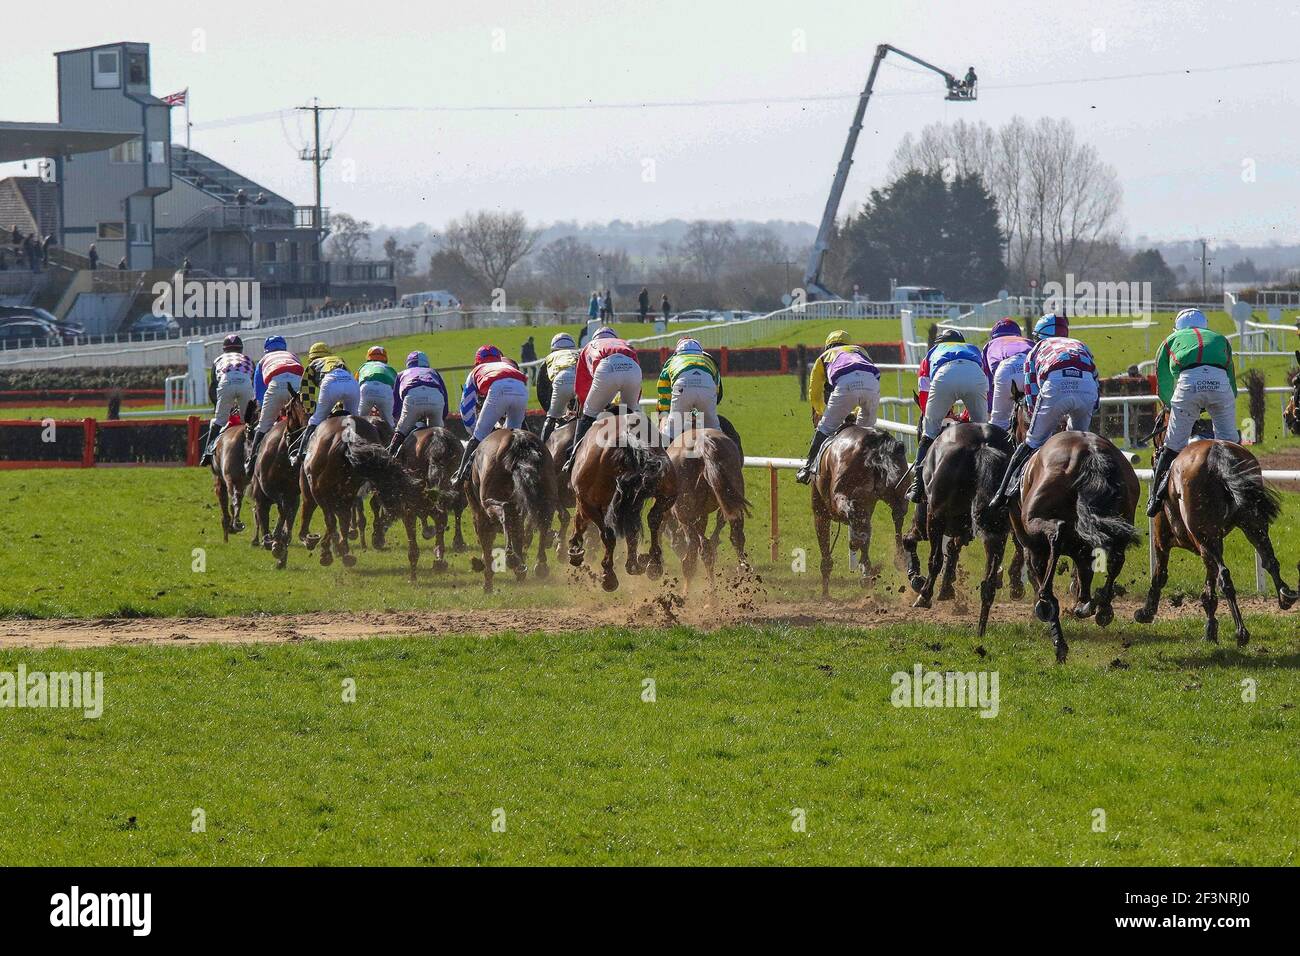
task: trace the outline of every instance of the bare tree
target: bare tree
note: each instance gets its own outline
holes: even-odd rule
[[[369,221],[359,220],[345,213],[331,215],[331,232],[326,249],[326,258],[347,263],[353,263],[363,250],[368,250],[372,225]]]
[[[590,244],[571,236],[564,236],[552,241],[538,251],[536,258],[536,264],[543,278],[558,288],[590,290],[596,281],[596,265],[599,254]]]
[[[529,228],[521,212],[499,213],[483,210],[449,222],[444,235],[445,246],[460,255],[493,288],[503,288],[510,272],[533,248],[539,236],[538,231]]]
[[[708,281],[716,280],[730,255],[736,240],[736,230],[730,221],[713,222],[700,220],[692,223],[682,240],[680,250],[683,257],[699,278]]]

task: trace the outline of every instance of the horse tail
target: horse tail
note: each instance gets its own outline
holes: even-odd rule
[[[458,489],[447,489],[454,467],[449,469],[447,463],[450,447],[454,441],[458,455],[464,448],[446,430],[434,429],[427,447],[428,464],[426,474],[426,484],[429,495],[437,505],[445,510],[450,510],[450,505],[460,493]]]
[[[666,457],[652,454],[647,448],[626,446],[619,450],[622,456],[622,472],[616,480],[613,493],[604,517],[605,526],[614,530],[617,535],[624,538],[634,537],[639,533],[643,506],[654,494],[669,465]]]
[[[427,508],[428,501],[419,482],[407,474],[396,459],[382,446],[359,437],[350,425],[343,430],[342,439],[346,460],[356,475],[364,482],[368,482],[376,489],[384,506],[393,514],[399,514],[409,507],[415,507],[420,514]]]
[[[1010,453],[1002,448],[986,442],[977,447],[974,456],[975,482],[975,494],[972,500],[972,516],[975,526],[984,533],[992,535],[1001,535],[1009,532],[1009,512],[1007,508],[988,508],[988,503],[996,492],[1009,465]]]
[[[513,478],[515,506],[519,512],[531,515],[538,528],[544,530],[549,528],[554,508],[552,496],[547,493],[543,471],[543,445],[539,437],[527,429],[516,429],[502,456],[502,465],[511,472]]]
[[[1207,453],[1207,467],[1225,486],[1232,505],[1228,518],[1236,523],[1240,523],[1243,516],[1250,515],[1252,522],[1262,520],[1263,524],[1270,525],[1281,515],[1281,500],[1277,492],[1265,485],[1257,468],[1250,467],[1254,460],[1238,459],[1221,443],[1215,442]]]
[[[717,500],[719,509],[726,521],[730,522],[742,517],[750,517],[752,504],[744,496],[743,487],[737,487],[723,457],[730,457],[728,445],[735,444],[728,439],[724,440],[710,433],[703,433],[700,441],[703,446],[703,477]],[[735,461],[741,463],[738,454]]]
[[[1076,534],[1093,549],[1101,549],[1108,554],[1134,546],[1139,542],[1140,536],[1134,524],[1119,515],[1122,506],[1121,491],[1124,486],[1123,475],[1114,457],[1095,450],[1083,457],[1080,474],[1075,483],[1076,497]]]

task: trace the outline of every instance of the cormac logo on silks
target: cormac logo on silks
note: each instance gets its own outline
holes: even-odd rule
[[[250,328],[260,324],[260,282],[253,280],[187,280],[178,272],[170,282],[158,281],[151,287],[154,298],[152,313],[158,317],[188,318],[214,321],[236,319],[245,320]]]

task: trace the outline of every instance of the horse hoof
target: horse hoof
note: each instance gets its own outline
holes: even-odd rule
[[[1012,582],[1009,591],[1009,595],[1012,600],[1022,600],[1025,593],[1023,584],[1017,579]]]
[[[580,550],[576,551],[570,550],[568,556],[569,564],[573,567],[581,567],[585,558],[585,551]]]
[[[356,540],[358,536],[358,532],[357,529],[350,529],[347,535],[347,540]]]
[[[522,582],[526,580],[527,575],[527,571],[526,567],[522,567],[515,570],[515,576],[516,582]]]
[[[239,521],[235,521],[231,527],[231,533],[240,533],[244,531],[246,527],[243,523]]]
[[[506,559],[507,568],[514,571],[518,572],[525,569],[524,561],[516,554],[512,552],[507,552]]]
[[[322,552],[319,561],[322,566],[330,566],[333,562],[333,556],[328,552]]]
[[[1073,610],[1073,615],[1078,619],[1084,619],[1093,615],[1097,611],[1090,602],[1079,602]]]
[[[321,538],[319,534],[308,534],[305,539],[302,539],[302,543],[308,551],[312,551],[319,543]]]
[[[1236,642],[1238,647],[1245,647],[1249,642],[1249,631],[1243,627],[1236,635]]]
[[[1053,608],[1051,603],[1041,599],[1035,602],[1034,609],[1035,618],[1044,623],[1050,623],[1053,618]]]
[[[1289,610],[1295,603],[1300,594],[1289,589],[1281,589],[1278,595],[1278,603],[1281,610]]]
[[[619,585],[617,577],[612,572],[603,576],[602,581],[602,588],[607,592],[612,592],[617,590]]]
[[[445,572],[449,569],[449,565],[447,561],[443,559],[438,559],[432,562],[431,569],[437,572]]]
[[[1114,610],[1109,606],[1097,608],[1095,621],[1098,626],[1104,628],[1108,627],[1114,618]]]
[[[357,564],[357,559],[355,555],[349,553],[341,556],[341,561],[345,567],[353,567]]]
[[[662,577],[663,569],[662,561],[651,560],[646,566],[646,571],[647,575],[650,580],[658,580]]]
[[[485,567],[483,560],[477,557],[471,558],[471,567],[474,572],[478,573],[483,571]]]
[[[912,606],[915,608],[923,608],[927,609],[931,607],[931,600],[923,595],[917,597]]]
[[[1157,613],[1144,607],[1134,611],[1134,620],[1138,623],[1145,624],[1149,624],[1153,622]]]
[[[940,589],[938,596],[938,600],[943,601],[949,601],[955,599],[955,590],[951,587],[945,586]]]
[[[452,549],[453,553],[464,553],[467,549],[467,544],[462,540],[455,540],[452,545]]]
[[[925,577],[918,575],[914,575],[909,578],[909,583],[911,587],[915,592],[919,593],[924,589],[926,581]]]
[[[535,571],[535,576],[540,580],[545,580],[549,578],[550,574],[548,565],[542,564],[537,567]]]
[[[1055,646],[1055,660],[1057,664],[1061,664],[1065,663],[1068,655],[1068,645],[1062,642]]]
[[[422,529],[422,536],[424,540],[431,540],[435,537],[437,532],[433,529]]]

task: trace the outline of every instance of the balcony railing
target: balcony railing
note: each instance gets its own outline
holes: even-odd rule
[[[289,284],[345,284],[392,283],[393,275],[393,262],[384,260],[369,260],[346,263],[335,261],[310,262],[264,261],[250,265],[248,262],[208,264],[200,260],[194,263],[196,268],[221,278],[253,278],[264,283]]]

